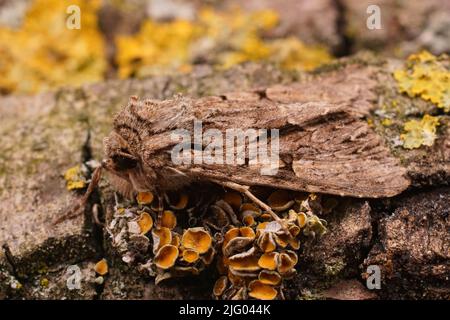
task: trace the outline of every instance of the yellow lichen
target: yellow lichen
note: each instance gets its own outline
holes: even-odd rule
[[[429,101],[448,112],[450,109],[450,72],[447,67],[442,61],[445,56],[437,57],[426,51],[417,54],[411,55],[408,59],[405,67],[394,72],[394,77],[398,83],[399,91],[407,94],[411,97],[420,97],[425,100]]]
[[[101,34],[98,29],[97,12],[102,2],[98,0],[34,0],[27,12],[21,27],[17,30],[4,27],[0,27],[0,92],[34,92],[64,85],[79,85],[83,83],[101,80],[106,69],[106,63],[104,46]],[[65,12],[70,5],[77,5],[80,9],[80,29],[69,29],[66,25],[66,19],[70,16]]]
[[[403,142],[403,147],[407,149],[411,149],[418,148],[423,145],[428,146],[432,146],[436,138],[436,129],[439,124],[439,118],[427,114],[419,121],[414,119],[409,121],[405,123],[404,128],[405,133],[400,136]]]
[[[183,72],[190,71],[195,60],[206,60],[214,66],[225,69],[237,64],[249,61],[270,61],[286,69],[294,69],[309,70],[332,59],[324,48],[306,46],[297,38],[290,38],[274,40],[264,40],[264,33],[274,28],[278,23],[278,15],[272,10],[262,10],[251,13],[245,13],[238,9],[218,12],[210,8],[201,8],[195,21],[176,20],[168,22],[158,22],[146,20],[137,34],[129,36],[119,36],[116,41],[118,51],[116,58],[119,68],[119,76],[123,78],[131,76],[144,76],[159,73]]]
[[[86,182],[85,178],[82,173],[80,165],[77,165],[67,170],[64,175],[64,179],[66,180],[66,186],[68,190],[81,189],[85,187],[86,186]]]

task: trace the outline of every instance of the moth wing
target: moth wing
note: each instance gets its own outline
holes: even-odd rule
[[[395,196],[410,186],[410,182],[406,177],[406,170],[391,153],[382,140],[361,118],[346,105],[319,103],[277,105],[275,113],[270,112],[271,108],[264,108],[269,111],[254,122],[259,128],[279,128],[279,167],[274,175],[264,175],[264,165],[208,165],[194,166],[189,170],[211,179],[232,181],[247,185],[262,185],[302,191],[326,193],[347,196],[375,198]]]

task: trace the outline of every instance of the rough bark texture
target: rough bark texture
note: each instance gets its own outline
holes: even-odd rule
[[[286,74],[267,66],[248,65],[222,73],[215,72],[208,68],[199,68],[193,74],[179,77],[162,77],[140,80],[115,81],[74,89],[65,89],[32,97],[9,97],[0,99],[0,114],[2,118],[0,153],[0,244],[7,244],[10,250],[4,250],[0,257],[0,298],[102,298],[106,299],[129,298],[208,298],[213,284],[214,270],[208,270],[198,278],[188,278],[156,286],[126,268],[110,246],[108,237],[91,226],[89,208],[85,215],[54,227],[50,221],[68,207],[79,196],[66,190],[62,174],[66,169],[90,158],[100,160],[102,156],[102,139],[111,131],[113,114],[126,104],[131,94],[153,99],[167,99],[180,92],[190,96],[225,95],[230,92],[272,87],[265,95],[282,94],[285,100],[301,94],[297,99],[303,102],[350,100],[359,117],[373,120],[373,128],[385,145],[391,157],[396,157],[408,171],[413,186],[409,196],[401,195],[389,200],[369,200],[348,198],[336,214],[324,217],[329,221],[330,234],[303,245],[297,278],[288,285],[287,298],[372,298],[376,295],[385,298],[429,297],[448,298],[448,236],[449,220],[448,215],[449,189],[436,187],[448,182],[449,164],[448,118],[444,115],[438,138],[433,147],[407,151],[394,145],[391,138],[400,132],[384,129],[373,112],[380,99],[397,98],[401,107],[414,109],[418,115],[431,109],[432,105],[398,95],[389,71],[392,66],[365,56],[335,62],[312,75]],[[381,264],[384,270],[382,290],[367,293],[362,275],[367,264]],[[78,263],[84,275],[81,292],[66,289],[67,266]],[[101,256],[110,260],[110,275],[106,276],[104,285],[94,285],[92,266]],[[92,200],[101,204],[107,219],[114,201],[111,189],[104,180],[99,192]],[[280,86],[296,80],[303,89],[288,92]],[[349,295],[338,297],[332,288],[344,286]],[[432,186],[426,192],[419,188],[423,185]],[[15,283],[16,279],[23,285],[21,289]]]

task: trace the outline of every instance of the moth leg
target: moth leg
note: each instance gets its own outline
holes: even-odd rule
[[[225,181],[227,182],[221,181],[214,181],[217,183],[221,185],[230,189],[232,189],[243,194],[265,211],[269,213],[275,221],[277,221],[288,235],[290,235],[290,233],[284,221],[265,203],[259,199],[252,193],[251,194],[250,188],[249,186],[241,185],[233,182]]]
[[[90,196],[97,186],[100,180],[102,173],[102,166],[100,166],[95,169],[90,183],[86,191],[81,200],[76,203],[67,213],[59,217],[55,220],[53,222],[54,225],[58,224],[66,220],[74,218],[82,213],[88,201]]]

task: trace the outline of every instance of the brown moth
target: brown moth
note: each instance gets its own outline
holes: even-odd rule
[[[149,191],[159,194],[178,189],[195,181],[208,181],[243,192],[251,199],[278,219],[269,207],[251,194],[249,186],[266,186],[299,191],[315,192],[345,196],[372,198],[390,197],[400,193],[410,185],[404,169],[378,136],[361,117],[364,112],[347,102],[336,104],[324,101],[301,103],[294,99],[272,100],[265,94],[249,92],[219,97],[208,97],[195,100],[181,97],[163,101],[147,100],[140,101],[137,97],[131,97],[128,104],[115,117],[113,130],[104,140],[105,157],[101,167],[109,173],[110,181],[121,194],[130,195],[139,191]],[[188,163],[176,164],[172,161],[171,151],[180,142],[172,138],[173,131],[182,129],[193,135],[195,121],[202,121],[203,131],[215,129],[224,134],[228,128],[279,130],[279,154],[278,169],[275,175],[262,175],[259,165],[251,165],[247,157],[243,163],[227,164]],[[85,201],[99,179],[101,169],[97,169],[83,201]],[[192,154],[207,147],[203,141],[201,146],[192,144]]]

